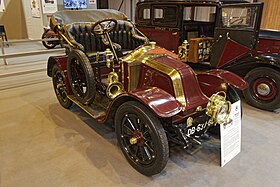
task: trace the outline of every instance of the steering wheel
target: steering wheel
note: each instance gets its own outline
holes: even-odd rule
[[[96,22],[93,26],[93,32],[97,35],[105,35],[103,34],[108,33],[116,28],[117,24],[117,20],[110,18],[102,20]]]

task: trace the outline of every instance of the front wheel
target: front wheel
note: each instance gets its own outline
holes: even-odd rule
[[[134,101],[130,101],[121,105],[117,110],[115,120],[116,133],[119,145],[123,153],[128,161],[136,170],[144,175],[149,176],[157,174],[161,172],[165,167],[167,163],[169,156],[169,150],[168,141],[164,130],[160,122],[152,112],[140,103]]]
[[[280,75],[279,71],[277,71],[271,68],[265,67],[260,67],[252,70],[245,76],[245,80],[248,82],[249,86],[246,90],[243,91],[243,94],[247,102],[251,105],[258,108],[265,110],[272,111],[279,108],[280,106],[280,93],[279,95],[280,87]]]

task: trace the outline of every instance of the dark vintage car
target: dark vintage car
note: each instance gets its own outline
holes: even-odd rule
[[[138,28],[142,32],[150,39],[157,42],[158,45],[175,52],[187,63],[196,70],[205,70],[213,68],[219,68],[231,71],[244,78],[249,84],[249,88],[243,91],[243,94],[248,103],[258,108],[272,111],[280,107],[280,32],[265,30],[259,31],[263,4],[261,3],[239,3],[245,0],[222,0],[218,1],[210,0],[145,0],[137,4],[136,17],[136,23]],[[180,45],[180,50],[177,49]]]
[[[229,115],[231,108],[231,103],[238,101],[239,97],[235,89],[245,89],[248,85],[242,78],[230,72],[223,70],[211,70],[197,75],[191,67],[177,59],[177,55],[148,41],[127,18],[123,13],[113,10],[78,10],[76,11],[58,11],[51,18],[51,28],[65,40],[66,55],[60,56],[52,56],[48,58],[47,72],[48,76],[52,77],[54,90],[58,100],[64,108],[68,108],[75,104],[87,113],[98,122],[102,123],[113,120],[117,138],[120,147],[127,160],[136,170],[145,175],[153,175],[163,171],[169,156],[169,141],[180,145],[187,149],[193,145],[201,143],[201,138],[210,127],[218,126],[230,122]]]

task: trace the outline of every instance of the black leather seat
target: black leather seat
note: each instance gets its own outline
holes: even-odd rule
[[[93,27],[94,23],[86,23],[82,22],[80,23],[75,23],[69,24],[65,26],[67,31],[68,38],[70,39],[71,43],[83,51],[88,54],[104,51],[108,47],[103,43],[100,35],[95,35],[93,32]],[[109,34],[112,41],[113,42],[120,45],[122,50],[126,51],[134,49],[140,45],[145,43],[146,38],[141,36],[137,34],[137,32],[134,27],[129,21],[123,20],[118,20],[118,24],[115,30],[111,31]]]

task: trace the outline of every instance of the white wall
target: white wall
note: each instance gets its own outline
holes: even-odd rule
[[[30,0],[22,0],[23,8],[26,22],[27,34],[29,39],[37,39],[41,38],[43,31],[43,27],[49,25],[49,16],[50,18],[51,14],[44,14],[42,13],[41,0],[38,1],[40,5],[39,4],[41,15],[41,17],[39,18],[33,18],[31,14],[31,9]],[[58,8],[58,10],[63,10],[63,0],[57,0]],[[88,9],[96,9],[96,5],[88,5]],[[74,9],[73,11],[75,11]]]
[[[31,12],[31,4],[30,0],[22,0],[22,2],[25,18],[26,21],[27,35],[29,39],[37,39],[41,38],[43,31],[43,21],[42,14],[40,18],[36,18],[32,17]],[[41,1],[38,1],[40,5],[39,4],[40,10],[41,14],[42,13],[41,6]]]
[[[5,8],[5,12],[1,12],[0,15],[0,23],[5,26],[6,33],[8,38],[8,40],[15,39],[23,39],[27,38],[26,23],[24,14],[23,10],[23,6],[20,0],[4,0]],[[2,0],[1,0],[2,2],[4,1]]]

